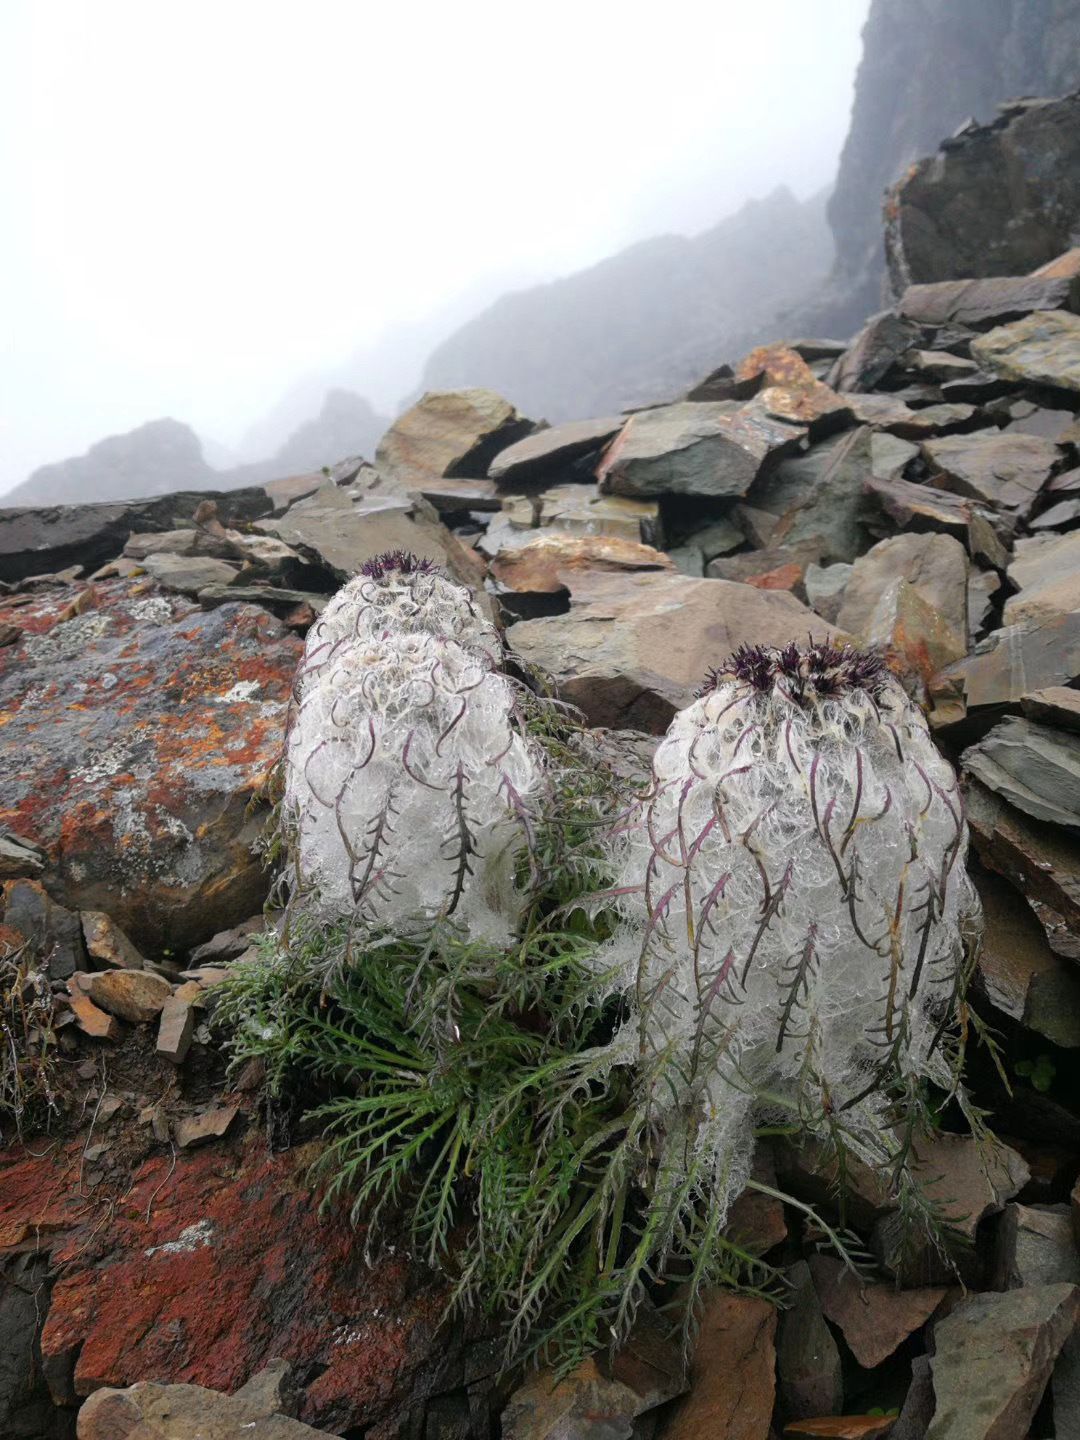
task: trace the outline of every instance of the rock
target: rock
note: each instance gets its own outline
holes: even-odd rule
[[[198,505],[208,498],[216,500],[224,520],[251,520],[270,513],[273,501],[261,486],[225,492],[186,492],[167,494],[153,499],[80,505],[63,505],[40,509],[0,509],[0,581],[13,582],[47,571],[57,572],[75,563],[90,571],[121,554],[130,533],[174,529],[179,521],[190,519]]]
[[[1016,434],[976,432],[972,434],[948,436],[925,441],[920,448],[923,457],[933,473],[935,482],[958,493],[1021,516],[1029,513],[1059,457],[1057,446],[1043,437]]]
[[[872,476],[863,482],[866,489],[876,497],[884,511],[902,528],[930,528],[956,534],[962,540],[972,558],[982,557],[995,568],[1004,568],[1008,560],[1008,551],[989,522],[986,508],[928,484],[915,484],[899,478],[881,479]]]
[[[1055,1440],[1080,1440],[1080,1335],[1075,1330],[1065,1342],[1052,1373],[1051,1388]]]
[[[901,535],[881,541],[855,561],[837,617],[837,626],[848,635],[869,639],[874,615],[884,592],[898,580],[907,583],[926,605],[939,615],[951,636],[957,653],[948,655],[951,661],[967,653],[968,619],[967,592],[969,564],[962,545],[952,536],[925,533]]]
[[[428,502],[441,514],[450,514],[462,511],[499,511],[501,503],[494,481],[489,479],[465,478],[452,478],[432,476],[424,479],[416,486],[415,493]]]
[[[982,864],[1007,878],[1026,898],[1042,924],[1050,945],[1058,954],[1071,954],[1080,935],[1080,843],[1068,834],[1029,821],[975,781],[966,787],[966,811],[974,845]]]
[[[726,1235],[742,1248],[756,1255],[763,1255],[787,1238],[788,1230],[782,1202],[774,1196],[748,1186],[736,1197],[731,1206],[725,1230]],[[755,1149],[751,1173],[753,1179],[776,1188],[777,1179],[772,1155],[763,1143]]]
[[[871,318],[842,356],[838,358],[828,378],[828,383],[839,392],[865,392],[873,389],[897,363],[901,357],[919,344],[921,337],[920,329],[908,320],[890,311],[886,311]]]
[[[1032,530],[1037,532],[1046,529],[1059,529],[1068,527],[1080,518],[1080,497],[1073,497],[1059,502],[1040,514],[1029,522]]]
[[[843,1408],[843,1387],[840,1354],[824,1317],[809,1267],[805,1261],[798,1261],[786,1270],[787,1289],[785,1306],[780,1315],[776,1344],[779,1403],[782,1414],[789,1419],[799,1419],[827,1413],[834,1414]]]
[[[964,751],[962,761],[963,768],[1015,807],[1038,820],[1052,822],[1080,834],[1080,737],[1020,717],[1010,716],[1000,721],[981,741]]]
[[[596,473],[602,489],[617,494],[646,497],[661,494],[716,496],[744,496],[764,463],[796,448],[805,430],[770,417],[758,398],[743,405],[732,402],[699,403],[683,402],[632,415],[604,452]]]
[[[483,575],[477,560],[435,517],[434,512],[368,467],[349,489],[329,483],[291,507],[283,516],[259,522],[259,529],[284,541],[310,562],[323,566],[340,582],[352,577],[367,559],[388,550],[405,549],[432,560],[462,583],[477,584]]]
[[[948,1292],[943,1286],[901,1290],[891,1284],[865,1283],[841,1261],[832,1256],[818,1253],[811,1256],[809,1264],[823,1315],[843,1332],[844,1339],[859,1365],[865,1369],[873,1369],[885,1360],[935,1312]]]
[[[925,1440],[926,1432],[933,1417],[934,1399],[931,1365],[929,1356],[919,1355],[914,1358],[911,1366],[912,1378],[899,1415],[893,1428],[889,1433],[891,1440]]]
[[[195,1026],[195,1010],[190,998],[174,994],[169,996],[162,1007],[156,1045],[157,1054],[177,1065],[183,1064],[189,1050]],[[197,982],[189,982],[198,990]]]
[[[711,560],[738,548],[745,543],[746,538],[742,530],[732,520],[725,517],[701,528],[693,530],[687,537],[687,542],[700,551],[704,561]]]
[[[973,645],[984,636],[992,622],[994,611],[994,601],[1002,586],[1001,576],[992,571],[983,571],[972,568],[969,572],[968,591],[968,630],[969,642]]]
[[[466,389],[451,391],[430,391],[395,421],[381,439],[376,451],[376,466],[396,483],[410,489],[419,487],[427,477],[486,477],[488,466],[497,455],[532,432],[535,427],[508,402],[488,389]]]
[[[325,1433],[283,1415],[270,1414],[241,1394],[231,1396],[196,1385],[141,1382],[128,1389],[103,1388],[95,1392],[79,1410],[77,1440],[240,1440],[309,1440]]]
[[[1053,619],[1030,621],[996,630],[978,644],[973,653],[950,669],[963,681],[968,709],[1019,705],[1023,695],[1032,690],[1069,683],[1080,677],[1080,614],[1066,614]]]
[[[974,405],[960,403],[934,404],[914,410],[895,394],[865,394],[849,393],[844,396],[844,403],[859,424],[864,424],[902,438],[912,439],[969,428],[976,413]]]
[[[945,382],[972,377],[978,373],[977,367],[973,361],[944,350],[932,350],[912,349],[901,358],[905,368],[917,370],[920,375],[929,380]]]
[[[5,881],[0,892],[0,918],[7,938],[15,945],[26,943],[54,980],[66,979],[76,972],[86,970],[87,960],[79,917],[51,899],[39,882],[29,879]]]
[[[994,1289],[1006,1290],[1057,1283],[1080,1284],[1080,1258],[1073,1232],[1072,1216],[1069,1205],[1032,1206],[1009,1204],[1005,1208],[997,1233],[994,1256]]]
[[[935,1353],[931,1361],[936,1405],[926,1440],[1015,1440],[1026,1435],[1058,1354],[1076,1324],[1080,1308],[1080,1290],[1072,1284],[1055,1284],[970,1296],[934,1327]]]
[[[185,1150],[193,1149],[226,1136],[240,1110],[235,1104],[212,1107],[196,1115],[180,1119],[175,1126],[175,1137],[178,1148]]]
[[[123,548],[124,556],[141,561],[151,555],[166,553],[178,556],[191,556],[197,552],[201,533],[193,527],[181,529],[130,535]]]
[[[145,1023],[157,1018],[171,993],[171,984],[161,976],[147,970],[135,969],[119,969],[97,972],[88,976],[85,983],[86,992],[94,1003],[111,1014],[133,1023]]]
[[[1062,729],[1080,732],[1080,692],[1065,686],[1050,686],[1021,696],[1021,705],[1024,713],[1028,718]]]
[[[782,342],[757,347],[739,362],[734,376],[737,387],[755,387],[768,414],[796,423],[813,426],[815,422],[844,414],[849,408],[845,400],[815,376],[803,356]]]
[[[880,514],[879,507],[865,489],[866,474],[871,468],[872,433],[864,427],[814,446],[808,453],[782,460],[754,485],[753,503],[779,517],[767,544],[793,546],[816,541],[822,561],[852,562],[866,548],[870,538],[868,524]]]
[[[911,284],[904,291],[896,308],[902,317],[921,325],[943,326],[953,324],[982,329],[1037,312],[1072,308],[1080,292],[1071,278],[1048,278],[1021,275],[1013,277],[999,277],[940,281],[933,283]]]
[[[901,478],[909,463],[918,456],[918,445],[883,431],[876,430],[871,433],[871,473],[876,480],[892,480]]]
[[[501,1431],[504,1440],[568,1440],[572,1436],[584,1440],[627,1440],[638,1433],[633,1421],[675,1397],[685,1389],[680,1351],[647,1313],[636,1321],[633,1331],[606,1367],[594,1355],[583,1361],[559,1381],[545,1368],[531,1374],[510,1398],[503,1413]]]
[[[706,1297],[690,1366],[690,1392],[674,1405],[664,1429],[664,1440],[701,1440],[705,1436],[735,1440],[767,1440],[774,1403],[777,1309],[763,1300],[716,1291]]]
[[[84,938],[87,951],[91,958],[106,966],[142,970],[145,963],[142,956],[126,935],[106,913],[99,911],[83,911],[81,917]]]
[[[250,917],[240,925],[217,933],[207,941],[191,950],[188,963],[194,967],[231,960],[241,955],[250,947],[253,936],[262,932],[266,926],[262,913]]]
[[[490,567],[493,577],[509,590],[519,593],[554,593],[572,588],[571,579],[580,572],[607,572],[671,570],[670,558],[662,552],[636,542],[604,536],[572,536],[557,532],[540,532],[524,546],[496,554]]]
[[[1053,310],[1029,315],[1022,319],[993,330],[972,343],[972,356],[985,368],[1009,380],[1035,383],[1072,391],[1080,390],[1080,316],[1061,310]]]
[[[197,595],[200,608],[207,611],[226,605],[241,603],[257,604],[278,617],[288,626],[290,619],[298,609],[311,613],[309,623],[325,608],[329,596],[271,585],[215,585],[204,586]]]
[[[807,568],[803,580],[808,603],[815,612],[830,623],[835,623],[844,598],[845,591],[853,572],[853,564],[838,562],[825,567],[812,562]]]
[[[515,525],[530,528],[537,525],[571,534],[600,535],[648,544],[658,544],[660,537],[659,507],[657,502],[601,493],[596,485],[573,484],[553,487],[543,493],[534,509],[533,500],[504,501],[504,510]]]
[[[299,1404],[299,1395],[295,1367],[288,1361],[278,1357],[253,1376],[235,1393],[235,1397],[263,1414],[281,1414],[295,1417]]]
[[[706,576],[732,581],[760,589],[790,591],[804,598],[803,580],[807,568],[820,557],[820,547],[815,540],[794,548],[783,546],[719,558],[709,562],[705,569]]]
[[[45,602],[33,610],[39,628],[13,653],[0,651],[0,770],[6,777],[0,801],[0,821],[31,837],[49,853],[50,891],[69,907],[106,911],[139,949],[186,948],[259,909],[268,880],[251,847],[264,821],[250,806],[280,752],[292,679],[302,644],[260,608],[234,604],[204,615],[185,600],[139,594],[132,582],[114,581],[96,586],[93,607],[63,622]]]
[[[610,416],[593,419],[568,422],[541,430],[500,451],[488,466],[487,473],[491,480],[501,486],[531,483],[576,472],[580,463],[597,454],[624,425],[626,416]],[[591,472],[582,478],[592,479]]]
[[[978,962],[977,978],[988,1000],[1001,1012],[1064,1048],[1080,1047],[1080,972],[1052,950],[1042,926],[1026,901],[1012,888],[976,873],[975,877],[983,907],[984,927]]]
[[[91,1038],[104,1040],[113,1043],[122,1039],[123,1029],[118,1020],[97,1006],[81,988],[71,987],[69,982],[68,1004],[75,1018],[76,1025],[81,1032]]]
[[[1038,276],[1068,276],[1074,271],[1067,257],[1058,254],[1073,242],[1073,218],[1080,210],[1080,143],[1077,139],[1080,98],[1074,95],[1018,110],[987,125],[973,126],[947,147],[910,167],[887,194],[886,252],[890,275],[897,289],[912,280],[944,280],[956,275],[1026,276],[1038,267]],[[1039,94],[1055,94],[1069,86],[1060,84],[1039,89]]]
[[[591,576],[573,589],[570,613],[517,623],[508,630],[508,643],[525,659],[552,674],[564,698],[582,707],[592,724],[663,733],[676,710],[688,703],[709,664],[718,662],[743,642],[779,645],[814,634],[825,638],[832,629],[788,594],[715,580],[697,580],[679,575]]]
[[[46,854],[43,849],[24,837],[0,826],[0,881],[18,878],[38,878],[45,869]]]
[[[1080,609],[1080,531],[1058,537],[1046,537],[1024,543],[1033,550],[1017,548],[1018,557],[1008,569],[1009,581],[1020,590],[1006,601],[1002,617],[1006,625],[1055,620]]]

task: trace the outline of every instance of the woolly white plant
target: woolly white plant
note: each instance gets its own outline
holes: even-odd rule
[[[502,655],[498,638],[467,592],[410,555],[396,553],[379,557],[337,595],[309,636],[297,683],[285,761],[284,818],[292,836],[301,892],[323,915],[413,933],[440,917],[454,917],[475,938],[507,940],[521,911],[514,876],[530,830],[530,805],[542,777],[538,750],[520,730],[511,682],[493,667],[494,654]]]
[[[615,1041],[622,1062],[636,1064],[647,1081],[662,1143],[658,1175],[676,1184],[689,1145],[710,1173],[711,1201],[723,1209],[748,1173],[755,1126],[770,1117],[818,1134],[841,1127],[852,1152],[881,1172],[903,1152],[896,1131],[899,1091],[914,1095],[924,1079],[951,1090],[956,1082],[945,1041],[979,908],[964,865],[968,837],[954,774],[899,684],[874,655],[821,644],[787,649],[742,648],[709,681],[697,699],[675,717],[655,753],[651,787],[615,840],[616,898],[623,924],[607,955],[631,1017]]]

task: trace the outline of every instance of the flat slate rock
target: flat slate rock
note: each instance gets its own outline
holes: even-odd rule
[[[1029,513],[1060,457],[1057,445],[1043,437],[1022,434],[978,432],[930,439],[921,444],[921,452],[937,483],[944,477],[945,487],[990,505],[1025,516]]]
[[[922,341],[921,328],[893,311],[884,311],[870,319],[845,352],[836,361],[828,377],[828,383],[839,392],[864,392],[872,389],[897,364],[901,357]]]
[[[1060,536],[1043,536],[1018,543],[1016,557],[1008,569],[1009,582],[1018,589],[1018,593],[1009,597],[1004,606],[1003,618],[1006,625],[1052,620],[1080,610],[1080,531]]]
[[[148,554],[141,562],[143,567],[160,586],[173,591],[194,596],[201,590],[210,586],[227,586],[238,574],[238,568],[222,560],[208,556],[159,552]]]
[[[963,768],[1012,805],[1037,820],[1054,823],[1080,834],[1080,737],[1021,717],[1011,716],[1002,720],[980,741],[963,752],[961,759]]]
[[[979,329],[1036,312],[1072,308],[1078,292],[1074,280],[1068,277],[996,277],[962,280],[948,280],[907,286],[898,303],[898,312],[902,317],[920,324],[937,326],[959,324]]]
[[[490,390],[475,388],[451,391],[429,392],[396,420],[380,441],[376,451],[376,466],[388,478],[409,489],[418,488],[427,477],[486,476],[489,463],[496,455],[535,429],[533,422],[521,416],[512,404]]]
[[[568,422],[541,430],[498,452],[488,467],[488,479],[500,485],[508,485],[560,474],[570,469],[574,462],[599,451],[624,425],[626,416],[609,416]]]
[[[806,429],[770,417],[757,398],[742,405],[735,402],[694,403],[685,401],[632,415],[605,451],[596,472],[603,489],[622,495],[651,496],[662,494],[736,497],[745,495],[765,462],[797,447]]]
[[[1020,623],[996,630],[978,644],[973,652],[949,669],[963,684],[968,708],[1018,705],[1025,694],[1049,686],[1068,685],[1080,677],[1080,612]]]
[[[783,458],[754,484],[751,499],[753,506],[776,516],[776,524],[769,537],[769,543],[794,546],[813,541],[818,542],[820,562],[853,562],[871,543],[871,525],[880,518],[880,504],[866,490],[865,480],[873,467],[873,444],[877,437],[865,426],[814,445],[807,453]],[[914,447],[908,447],[910,456],[916,453]]]
[[[972,343],[972,354],[982,366],[1009,380],[1047,385],[1071,391],[1080,391],[1080,316],[1060,310],[1029,315],[1011,324],[994,329]]]

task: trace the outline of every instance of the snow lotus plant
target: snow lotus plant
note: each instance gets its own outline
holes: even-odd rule
[[[311,1115],[327,1137],[319,1170],[329,1200],[347,1197],[370,1237],[390,1228],[453,1278],[455,1296],[508,1320],[508,1354],[535,1348],[566,1361],[623,1337],[643,1300],[679,1296],[689,1324],[700,1287],[719,1282],[768,1293],[778,1276],[724,1233],[731,1200],[746,1184],[761,1131],[816,1137],[840,1169],[853,1157],[877,1170],[902,1213],[932,1219],[907,1177],[909,1147],[947,1096],[963,1104],[961,999],[977,905],[964,868],[967,836],[953,775],[904,692],[876,657],[827,645],[737,651],[714,675],[641,765],[638,745],[585,729],[554,702],[501,672],[502,642],[469,593],[412,556],[382,556],[339,593],[308,637],[285,758],[284,834],[289,852],[290,927],[220,987],[219,1016],[234,1028],[237,1055],[263,1058],[272,1092],[293,1096],[304,1085],[321,1101]],[[846,1236],[802,1206],[843,1254]]]
[[[414,930],[441,915],[457,915],[471,934],[507,939],[519,909],[513,890],[516,860],[528,828],[528,807],[541,778],[538,750],[522,733],[511,683],[493,667],[503,652],[497,635],[467,590],[403,551],[378,557],[335,597],[310,632],[294,689],[295,707],[287,744],[284,810],[294,831],[299,882],[326,918],[351,916],[364,923]]]

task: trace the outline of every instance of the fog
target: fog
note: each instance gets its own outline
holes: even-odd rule
[[[166,414],[191,424],[203,438],[232,449],[298,382],[317,396],[323,379],[350,362],[376,406],[388,411],[415,382],[430,345],[504,290],[565,274],[650,234],[697,231],[782,183],[804,198],[831,181],[844,138],[867,0],[777,0],[765,7],[714,0],[554,0],[527,6],[504,0],[378,4],[365,0],[193,0],[174,6],[140,0],[3,0],[0,28],[0,493],[41,464],[81,452],[98,439]]]

